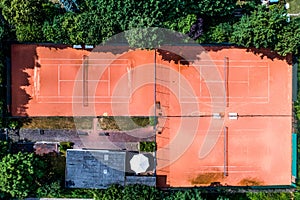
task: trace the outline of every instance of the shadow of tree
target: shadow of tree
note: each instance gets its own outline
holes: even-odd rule
[[[214,52],[220,51],[226,49],[244,49],[247,51],[245,52],[250,52],[258,56],[262,59],[265,57],[273,61],[274,59],[283,60],[287,60],[285,61],[289,64],[292,64],[292,55],[284,56],[279,55],[278,53],[269,49],[264,48],[260,48],[248,47],[249,48],[245,47],[238,46],[231,44],[206,44],[202,46],[204,47],[206,51],[216,51]]]
[[[32,69],[35,67],[37,55],[36,54],[36,45],[12,45],[11,50],[11,56],[12,54],[11,63],[11,78],[12,76],[11,91],[12,96],[11,115],[14,116],[28,116],[26,111],[28,102],[33,98],[26,92],[27,91],[23,88],[30,85],[29,80],[31,76],[26,71],[26,69]]]
[[[169,51],[167,50],[161,49],[157,49],[158,54],[162,57],[162,59],[169,62],[174,61],[175,64],[181,63],[179,64],[183,65],[189,65],[189,62],[183,57],[179,55],[174,52]]]
[[[32,77],[35,69],[41,67],[40,63],[38,62],[39,56],[37,53],[37,48],[40,46],[57,49],[64,49],[70,47],[70,45],[41,44],[34,44],[36,45],[28,44],[13,44],[11,47],[11,75],[12,79],[11,88],[12,100],[11,111],[11,115],[17,117],[24,117],[28,116],[27,110],[29,101],[34,98],[27,92],[30,85],[34,89],[34,82],[35,77]],[[24,122],[23,118],[20,122]]]
[[[15,128],[17,129],[21,128],[23,124],[30,123],[31,119],[28,116],[27,110],[29,101],[35,98],[27,91],[34,87],[34,71],[42,66],[40,64],[38,61],[39,57],[37,53],[37,48],[40,46],[57,49],[62,49],[70,47],[70,45],[41,44],[11,44],[11,59],[9,74],[7,75],[11,77],[10,90],[12,91],[10,92],[11,96],[7,97],[12,100],[11,101],[10,109],[8,111],[8,115],[7,126],[9,127],[13,124],[17,124]]]

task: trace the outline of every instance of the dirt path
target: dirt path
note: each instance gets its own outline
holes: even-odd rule
[[[116,149],[122,149],[126,148],[126,143],[136,143],[140,141],[153,141],[155,136],[152,127],[145,127],[147,128],[142,128],[129,131],[99,131],[95,132],[91,130],[61,130],[63,129],[57,130],[43,130],[42,135],[39,129],[21,129],[19,132],[20,140],[25,140],[34,142],[39,141],[59,142],[64,141],[69,141],[74,143],[74,148],[88,148],[95,147],[95,143],[97,144],[96,147],[100,149],[105,149],[109,148]]]

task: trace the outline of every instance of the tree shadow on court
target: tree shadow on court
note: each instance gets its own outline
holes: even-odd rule
[[[127,45],[117,44],[113,44],[115,45],[98,45],[91,51],[94,53],[111,53],[115,55],[120,55],[125,53],[131,50],[135,50],[135,48],[130,47]]]
[[[120,55],[130,51],[139,50],[144,50],[155,51],[157,56],[161,56],[164,61],[179,63],[182,65],[188,65],[190,60],[200,59],[198,58],[199,51],[190,50],[191,48],[200,47],[196,42],[186,35],[181,33],[165,29],[150,27],[152,28],[139,28],[130,30],[116,35],[103,42],[103,43],[96,46],[93,50],[93,52],[106,53],[111,53],[115,55]]]
[[[51,49],[60,50],[68,48],[72,48],[72,47],[71,45],[59,44],[43,43],[39,44],[37,44],[36,47],[40,47],[38,46],[49,48],[51,51]],[[83,46],[85,45],[80,45]]]
[[[169,50],[159,49],[157,49],[158,55],[160,55],[162,59],[162,60],[167,61],[169,62],[174,61],[175,64],[178,64],[187,66],[189,65],[189,61],[181,55],[176,54],[176,53]],[[196,57],[196,55],[194,55],[194,60]]]
[[[180,63],[182,65],[189,66],[192,62],[199,61],[202,59],[206,60],[205,57],[210,58],[204,54],[211,51],[215,51],[215,52],[227,49],[246,49],[246,52],[251,52],[258,56],[262,59],[265,57],[272,60],[276,59],[281,60],[286,60],[287,63],[290,64],[292,63],[292,55],[285,56],[281,56],[277,53],[268,49],[247,48],[233,45],[231,44],[199,44],[189,42],[185,43],[181,43],[169,45],[163,45],[156,48],[157,55],[161,57],[164,61],[172,62],[172,61],[176,64]],[[133,48],[125,44],[108,44],[106,45],[99,45],[94,48],[92,52],[105,53],[111,53],[115,55],[119,55],[123,54],[132,50],[137,50],[137,48]],[[147,50],[153,51],[156,49],[152,48]]]
[[[249,47],[249,48],[238,46],[230,44],[212,44],[210,45],[204,45],[204,48],[208,51],[216,51],[214,52],[220,51],[226,49],[246,49],[246,52],[249,52],[254,54],[262,59],[265,57],[273,61],[274,60],[276,59],[281,60],[285,60],[288,64],[292,64],[292,57],[291,55],[283,56],[280,55],[274,51],[272,51],[269,49],[262,48],[258,49],[253,47]]]
[[[267,58],[272,60],[273,61],[274,59],[285,60],[288,64],[292,64],[292,58],[291,54],[287,56],[282,56],[275,52],[268,49],[262,49],[264,48],[259,49],[253,48],[247,48],[247,52],[252,52],[256,55],[260,55],[261,59],[265,58],[263,57],[267,57]]]
[[[28,71],[33,70],[35,66],[40,67],[36,65],[37,56],[36,49],[36,45],[12,45],[11,50],[12,54],[11,61],[11,79],[12,77],[11,90],[12,97],[11,114],[13,116],[27,116],[28,102],[32,99],[31,95],[26,92],[25,87],[31,86],[30,79],[32,78]]]
[[[178,47],[172,48],[166,48],[170,50],[168,50],[160,48],[152,49],[147,49],[147,51],[154,51],[156,50],[157,55],[162,57],[162,59],[169,62],[174,61],[177,65],[180,61],[180,64],[184,65],[188,65],[188,61],[182,56],[176,53],[176,51],[178,48]],[[97,46],[93,49],[93,53],[110,53],[114,55],[121,55],[131,51],[139,50],[141,50],[137,48],[133,48],[125,45],[126,46],[116,45],[109,46],[103,45],[105,46],[100,45],[98,46]],[[196,58],[196,55],[194,55],[194,58]],[[172,50],[173,48],[173,52]]]

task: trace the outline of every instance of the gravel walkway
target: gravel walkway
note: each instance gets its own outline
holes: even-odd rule
[[[129,131],[104,131],[82,130],[49,130],[29,129],[20,129],[19,134],[19,139],[33,142],[40,141],[58,142],[65,141],[74,142],[74,148],[86,148],[109,149],[128,149],[129,144],[137,143],[140,141],[155,141],[155,135],[152,127],[147,127],[145,128],[141,128]]]

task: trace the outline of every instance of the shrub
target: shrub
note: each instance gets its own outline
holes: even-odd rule
[[[74,145],[74,143],[72,142],[60,142],[59,150],[61,154],[62,153],[64,156],[66,153],[67,149],[72,149]]]
[[[158,121],[157,122],[157,117],[155,116],[150,116],[149,118],[149,122],[150,126],[156,126]]]
[[[145,142],[140,142],[140,151],[145,152],[154,152],[156,149],[156,143],[153,141],[143,141]]]

